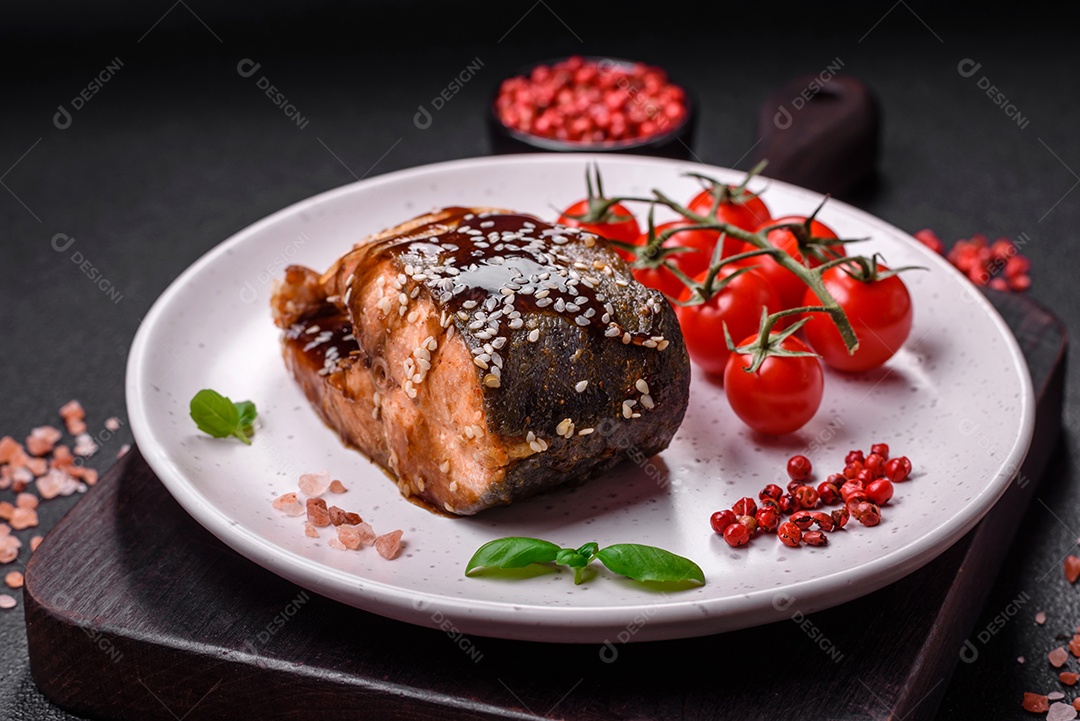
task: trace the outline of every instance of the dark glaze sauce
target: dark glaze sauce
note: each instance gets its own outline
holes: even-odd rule
[[[527,313],[562,314],[569,323],[626,343],[655,346],[664,340],[647,332],[626,332],[616,317],[616,310],[602,288],[614,292],[616,282],[629,288],[629,274],[610,267],[604,254],[587,250],[598,246],[597,237],[578,229],[555,226],[526,215],[474,213],[464,208],[450,208],[448,217],[397,236],[376,241],[360,248],[373,267],[380,258],[391,257],[402,271],[395,288],[402,292],[409,280],[423,284],[437,303],[482,343],[517,329],[536,329]],[[650,328],[661,310],[649,305]],[[649,296],[648,303],[664,302]]]
[[[319,375],[328,376],[336,370],[340,361],[360,352],[358,344],[354,337],[352,324],[348,318],[339,308],[329,303],[323,303],[317,312],[309,315],[300,322],[294,324],[285,331],[285,336],[288,342],[298,347],[314,366],[319,368]]]

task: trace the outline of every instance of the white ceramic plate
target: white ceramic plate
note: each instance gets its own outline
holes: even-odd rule
[[[493,204],[545,216],[581,196],[586,162],[599,161],[610,193],[641,195],[658,186],[676,198],[687,198],[699,187],[682,172],[708,172],[727,182],[741,180],[741,173],[688,163],[628,156],[533,155],[463,160],[401,171],[332,190],[282,210],[229,238],[185,271],[154,304],[134,340],[127,371],[128,408],[135,438],[147,461],[182,506],[217,537],[254,562],[312,591],[387,617],[468,634],[543,641],[594,642],[689,637],[760,624],[842,603],[882,587],[927,563],[968,531],[1000,497],[1022,462],[1032,434],[1034,402],[1028,371],[1013,337],[992,307],[947,263],[899,230],[857,209],[831,200],[818,217],[844,237],[870,236],[863,252],[883,252],[890,264],[928,267],[905,275],[915,302],[915,323],[909,343],[884,368],[856,378],[828,372],[824,403],[814,420],[796,435],[767,442],[755,437],[731,414],[721,390],[695,371],[690,409],[670,449],[640,466],[630,463],[585,485],[463,519],[440,518],[402,499],[391,480],[324,427],[284,368],[268,306],[272,282],[289,262],[323,270],[357,239],[437,206]],[[846,451],[882,441],[914,460],[915,477],[901,486],[878,528],[852,527],[831,537],[828,547],[791,549],[768,537],[737,551],[709,529],[709,514],[782,477],[785,460],[796,451],[809,455],[820,475],[841,469]],[[699,562],[709,581],[702,588],[664,595],[606,573],[578,587],[567,572],[542,573],[526,579],[464,578],[462,569],[474,550],[489,539],[512,535],[535,536],[575,547],[587,541],[653,543]],[[399,559],[387,562],[372,549],[344,553],[328,546],[330,531],[317,540],[304,536],[301,518],[284,517],[270,507],[272,498],[295,489],[299,473],[327,468],[351,489],[335,501],[369,520],[378,532],[403,528],[406,544]],[[204,437],[188,417],[188,400],[203,386],[256,402],[260,413],[254,446]],[[809,213],[822,199],[818,194],[772,180],[764,197],[774,213]]]

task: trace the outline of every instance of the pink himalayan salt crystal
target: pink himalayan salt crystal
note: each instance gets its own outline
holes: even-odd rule
[[[67,473],[59,468],[54,468],[36,479],[38,494],[44,499],[48,500],[60,496],[67,496],[77,491],[79,484],[77,480]]]
[[[130,444],[123,444],[120,448],[117,454],[117,459],[121,458],[129,452],[131,447]]]
[[[23,451],[22,446],[10,436],[3,436],[0,440],[0,464],[10,463],[20,455]]]
[[[59,415],[65,420],[72,418],[85,419],[86,414],[84,409],[77,400],[71,400],[59,409]]]
[[[1035,614],[1035,622],[1039,625],[1045,624],[1047,617],[1045,612],[1040,611]]]
[[[328,541],[328,545],[333,548],[343,551],[348,550],[337,537],[333,537]]]
[[[1025,662],[1025,657],[1023,656],[1018,656],[1016,660],[1018,664],[1024,664]]]
[[[38,516],[36,510],[31,508],[15,508],[12,514],[10,524],[13,529],[20,530],[37,526],[39,522]]]
[[[35,535],[30,540],[30,547],[31,551],[35,551],[43,540],[43,536]]]
[[[28,508],[33,509],[38,507],[39,503],[38,497],[30,493],[19,493],[16,498],[16,506],[20,508]]]
[[[345,493],[347,490],[340,480],[333,480],[329,487],[329,491],[336,494]]]
[[[275,499],[272,503],[274,508],[283,512],[289,516],[300,516],[306,513],[304,506],[298,500],[296,492],[289,492]]]
[[[119,430],[122,424],[118,418],[114,417],[110,417],[104,421],[105,428],[111,432],[115,432]]]
[[[0,564],[5,563],[9,563],[17,559],[21,543],[16,536],[6,535],[0,538]]]
[[[389,560],[395,558],[398,554],[401,547],[401,540],[403,533],[401,530],[396,530],[378,537],[375,542],[376,549],[381,556]]]
[[[1077,710],[1070,704],[1058,702],[1050,705],[1046,719],[1049,721],[1070,721],[1077,718]]]
[[[11,475],[11,478],[13,482],[27,485],[34,480],[34,475],[33,470],[25,466],[14,469]]]
[[[98,451],[99,447],[95,441],[87,433],[83,433],[76,436],[73,452],[76,456],[85,457],[91,457]]]
[[[363,545],[370,546],[374,545],[376,541],[376,534],[372,526],[366,522],[361,522],[355,525],[355,527],[360,535],[360,540]]]
[[[310,522],[305,522],[304,526],[305,530],[305,534],[307,537],[318,538],[319,534],[315,526]]]
[[[1059,647],[1049,652],[1048,657],[1050,664],[1057,668],[1062,667],[1066,662],[1068,658],[1068,653],[1064,647]]]
[[[22,587],[24,583],[24,577],[22,573],[18,571],[10,571],[5,576],[4,580],[9,587],[14,589]]]
[[[6,594],[0,594],[0,609],[10,609],[15,607],[17,603],[15,598],[10,595]]]
[[[302,474],[299,480],[299,490],[307,496],[316,497],[321,496],[330,486],[331,480],[329,471],[321,471]]]
[[[30,434],[26,439],[26,447],[29,452],[36,456],[43,456],[51,452],[57,443],[62,437],[62,432],[57,428],[50,426],[41,426],[33,429]]]
[[[1047,694],[1047,699],[1050,701],[1055,701],[1060,700],[1064,698],[1064,693],[1059,691],[1055,691]]]
[[[337,538],[345,547],[351,550],[358,550],[361,544],[360,535],[355,526],[348,524],[342,524],[337,527]]]

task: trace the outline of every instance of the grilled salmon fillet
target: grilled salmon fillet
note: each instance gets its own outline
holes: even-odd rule
[[[683,419],[689,396],[690,365],[675,314],[662,295],[636,282],[625,262],[599,237],[577,229],[550,225],[530,216],[490,209],[454,207],[424,215],[362,241],[323,274],[290,265],[271,298],[275,323],[283,330],[284,362],[320,416],[342,439],[385,469],[408,499],[442,513],[469,515],[539,493],[563,483],[595,477],[620,462],[629,450],[649,457],[667,447]]]

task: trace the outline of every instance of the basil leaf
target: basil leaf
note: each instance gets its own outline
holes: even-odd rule
[[[560,565],[563,565],[575,568],[583,567],[588,564],[589,558],[584,556],[574,549],[560,549],[556,557],[555,562]]]
[[[586,563],[591,562],[596,555],[599,549],[597,542],[588,542],[577,549],[577,553],[582,555],[587,559]]]
[[[247,444],[251,443],[249,437],[252,433],[252,424],[256,415],[255,405],[249,401],[237,403],[211,389],[202,389],[195,394],[189,404],[190,415],[200,430],[215,438],[236,437]]]
[[[636,544],[617,544],[600,549],[596,557],[611,571],[638,581],[672,582],[690,581],[705,585],[704,573],[696,563],[688,559],[656,547]]]
[[[547,563],[555,561],[560,551],[560,547],[553,543],[537,539],[522,537],[508,537],[491,541],[479,548],[469,561],[465,570],[466,575],[479,568],[520,568],[536,563]]]

